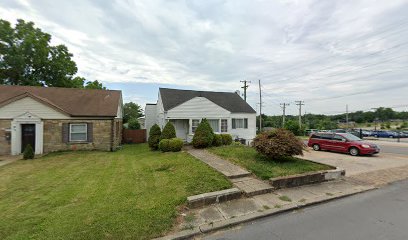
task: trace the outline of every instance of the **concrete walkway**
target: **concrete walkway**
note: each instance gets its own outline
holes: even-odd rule
[[[5,165],[9,164],[16,161],[23,158],[22,157],[21,155],[14,156],[8,155],[2,155],[4,156],[0,156],[0,167],[4,166]]]
[[[244,169],[207,151],[202,149],[195,149],[191,148],[187,150],[191,155],[204,162],[210,166],[230,179],[234,186],[241,190],[247,197],[268,193],[273,191],[273,187],[266,182],[260,180],[252,176],[251,173]]]

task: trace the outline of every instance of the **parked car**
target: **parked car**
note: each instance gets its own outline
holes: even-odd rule
[[[376,137],[377,138],[394,138],[398,137],[398,133],[391,131],[383,131],[379,130],[381,131],[373,131],[372,136]]]
[[[338,152],[348,153],[353,156],[362,155],[371,155],[376,154],[380,152],[380,150],[378,146],[374,144],[366,142],[350,133],[313,133],[310,137],[308,141],[308,146],[313,148],[316,151],[322,150],[326,150]]]

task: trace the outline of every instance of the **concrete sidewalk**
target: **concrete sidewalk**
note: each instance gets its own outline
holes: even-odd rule
[[[215,204],[198,209],[194,209],[188,210],[183,213],[183,221],[178,227],[178,232],[174,234],[166,236],[160,239],[184,239],[193,237],[203,233],[214,231],[256,219],[284,212],[298,209],[307,206],[351,195],[373,189],[376,187],[365,184],[361,184],[357,181],[345,178],[340,180],[293,188],[276,190],[272,193],[263,194],[247,198],[242,198],[222,203]]]

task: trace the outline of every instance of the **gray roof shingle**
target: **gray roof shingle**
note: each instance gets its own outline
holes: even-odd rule
[[[202,97],[206,98],[216,104],[232,113],[256,113],[256,111],[235,92],[221,92],[203,91],[185,90],[165,88],[161,88],[159,89],[163,105],[165,111],[169,110],[175,107],[196,97]]]

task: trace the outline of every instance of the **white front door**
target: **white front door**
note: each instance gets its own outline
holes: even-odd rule
[[[187,140],[188,130],[189,128],[188,123],[189,125],[189,120],[185,120],[184,119],[180,120],[171,120],[171,122],[174,126],[176,130],[176,134],[177,138],[183,139],[185,141]]]

